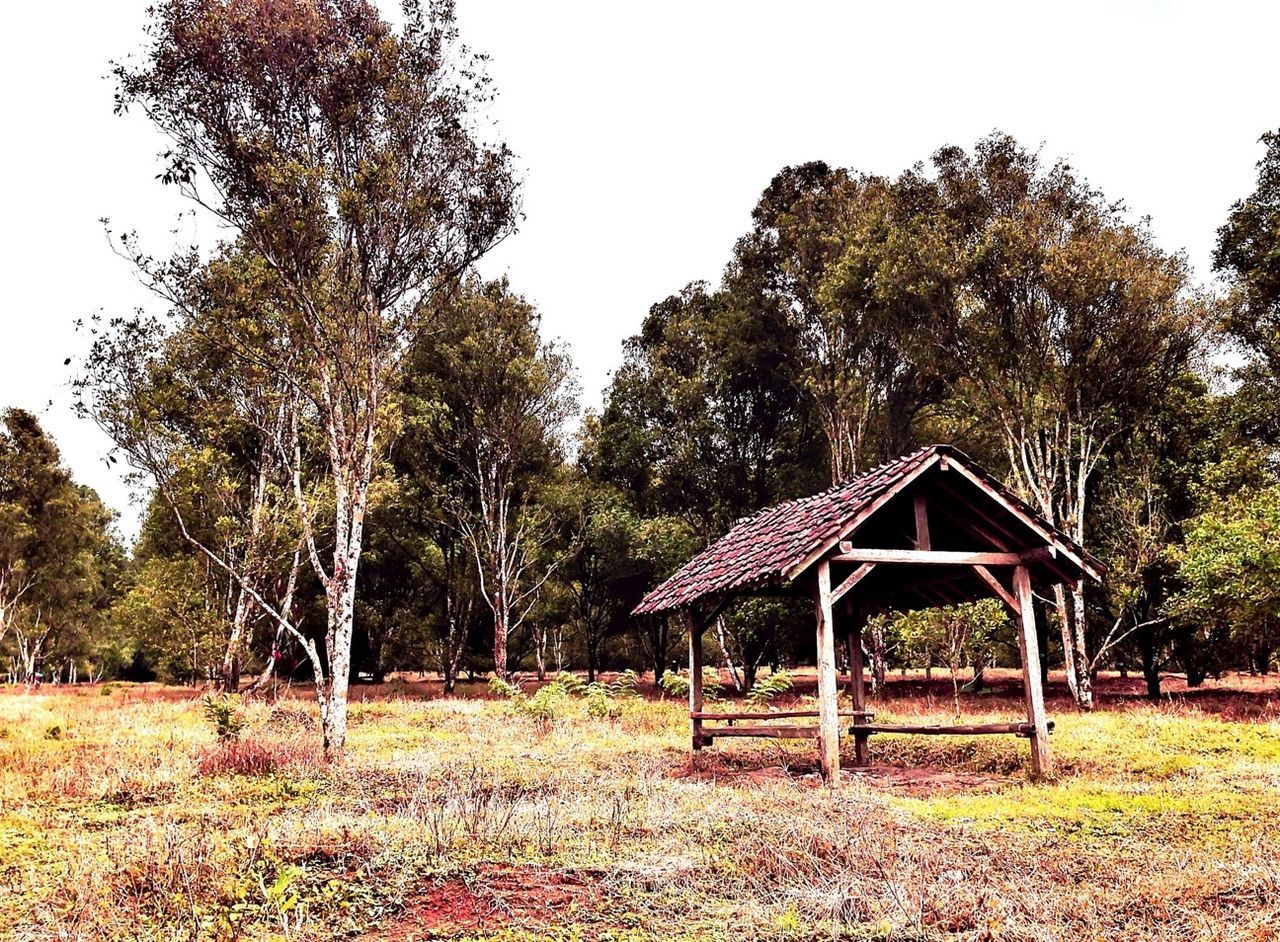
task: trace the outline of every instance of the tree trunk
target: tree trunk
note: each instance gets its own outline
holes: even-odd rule
[[[508,668],[508,651],[507,647],[508,637],[508,630],[503,613],[495,611],[494,624],[494,637],[493,648],[494,670],[496,676],[504,680],[509,680],[510,676]]]
[[[356,581],[357,551],[355,558],[342,560],[336,567],[328,592],[328,623],[326,641],[329,669],[325,708],[322,719],[323,748],[327,756],[340,760],[344,752],[347,720]]]
[[[1084,586],[1083,581],[1069,593],[1072,602],[1073,616],[1071,621],[1073,633],[1073,650],[1075,658],[1074,670],[1077,681],[1077,703],[1082,709],[1092,710],[1094,706],[1093,675],[1089,662],[1086,635],[1086,616]]]
[[[223,691],[231,694],[238,692],[240,683],[241,653],[246,628],[252,609],[252,604],[247,592],[242,587],[239,592],[230,633],[224,654],[221,674]]]
[[[645,617],[651,649],[655,686],[659,685],[668,668],[666,659],[669,637],[669,627],[666,615],[657,616],[649,615]]]
[[[546,652],[548,639],[547,634],[547,628],[541,624],[535,631],[535,650],[537,677],[540,683],[546,680]]]

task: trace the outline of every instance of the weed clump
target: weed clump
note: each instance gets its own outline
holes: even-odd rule
[[[268,776],[285,769],[308,764],[312,761],[312,752],[295,744],[269,741],[229,739],[201,754],[197,767],[200,775],[207,777],[232,774],[253,777]]]

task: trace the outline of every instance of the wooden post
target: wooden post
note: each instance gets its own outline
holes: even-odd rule
[[[703,669],[702,646],[702,624],[694,611],[691,607],[686,614],[689,643],[689,704],[691,725],[692,749],[696,752],[703,747],[702,720],[697,716],[703,712]]]
[[[867,718],[864,714],[866,709],[862,647],[862,627],[866,620],[863,611],[850,604],[849,608],[853,622],[849,633],[850,671],[850,686],[854,715],[853,721],[853,734],[855,746],[855,766],[864,767],[869,766],[868,734],[859,734],[858,727],[867,723]]]
[[[1052,770],[1048,741],[1048,725],[1044,702],[1039,649],[1029,569],[1023,564],[1014,570],[1014,588],[1020,611],[1020,625],[1019,638],[1028,722],[1032,728],[1030,735],[1032,779],[1041,779],[1051,774]]]
[[[819,734],[818,738],[819,754],[823,778],[828,786],[839,787],[839,749],[838,684],[835,662],[835,628],[832,609],[830,563],[825,559],[818,562],[815,595],[818,684]]]

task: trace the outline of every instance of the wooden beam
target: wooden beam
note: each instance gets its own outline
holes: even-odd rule
[[[985,566],[976,565],[972,568],[1007,605],[1016,617],[1020,616],[1021,610],[1018,600]]]
[[[1010,551],[1013,545],[1012,536],[1004,528],[996,526],[986,515],[975,512],[968,501],[946,488],[941,488],[944,497],[950,498],[935,503],[933,509],[935,514],[940,514],[958,528],[967,529],[989,542],[996,549],[1002,551]],[[970,513],[962,514],[958,512],[957,505],[963,506]]]
[[[819,734],[818,738],[819,756],[824,782],[830,787],[838,787],[840,780],[839,747],[839,728],[834,641],[835,630],[831,592],[830,562],[824,559],[819,561],[816,568],[815,601],[818,683]]]
[[[931,546],[928,515],[925,495],[921,493],[915,493],[913,502],[916,533],[915,538],[916,550],[930,550]]]
[[[831,562],[861,562],[939,565],[1002,565],[1017,566],[1023,563],[1022,554],[1006,552],[984,552],[867,548],[852,547],[831,557]]]
[[[1014,570],[1014,589],[1020,607],[1019,642],[1023,670],[1025,698],[1028,723],[1034,728],[1030,734],[1032,778],[1038,779],[1050,776],[1052,769],[1048,740],[1048,723],[1045,710],[1036,624],[1029,570],[1024,564]]]
[[[696,718],[704,720],[719,720],[724,721],[750,719],[817,718],[820,713],[815,710],[798,710],[794,711],[748,712],[729,713],[725,712],[704,712],[696,714]],[[872,719],[876,714],[872,711],[839,711],[838,716],[842,718],[853,718]]]
[[[950,500],[934,507],[943,509],[954,522],[968,527],[1000,549],[1007,550],[1019,539],[1005,523],[990,514],[987,508],[972,500],[970,496],[952,488],[940,480],[938,485]],[[1073,587],[1078,584],[1078,576],[1062,566],[1053,553],[1042,553],[1028,560],[1042,565],[1053,573],[1063,582]],[[1043,536],[1047,531],[1032,525],[1024,516],[1014,514],[1011,519],[1017,520],[1024,531],[1021,539],[1025,541],[1028,536],[1048,538]],[[971,516],[983,522],[987,527],[982,527],[970,520],[963,520],[952,508],[958,504]],[[1057,547],[1040,547],[1045,550]],[[1002,540],[1000,535],[1008,539]]]
[[[812,725],[765,725],[763,726],[734,726],[718,727],[707,730],[704,738],[708,743],[716,738],[727,737],[775,738],[786,739],[818,739],[819,727]]]
[[[1035,728],[1031,723],[1015,723],[963,724],[951,725],[919,725],[871,724],[854,728],[858,730],[865,730],[866,734],[954,735],[973,735],[1010,734],[1030,738],[1035,734]]]
[[[691,721],[692,750],[699,751],[704,744],[702,721],[699,717],[703,708],[703,686],[702,669],[703,665],[702,644],[702,625],[694,612],[691,610],[687,613],[689,646],[689,709]]]
[[[703,631],[709,625],[718,618],[734,599],[734,595],[724,595],[715,600],[712,606],[705,615],[699,616],[695,613],[691,613],[695,620],[695,624],[699,632]]]
[[[867,576],[868,576],[875,567],[875,563],[864,563],[832,590],[831,599],[833,604],[837,602]]]
[[[975,527],[972,520],[957,514],[957,505],[963,508],[968,517],[976,518],[1003,538],[1003,543],[991,540],[999,549],[1006,549],[1020,541],[1017,531],[1011,529],[1007,524],[1007,518],[1003,520],[992,515],[987,508],[974,501],[971,494],[962,493],[960,489],[951,487],[947,478],[937,480],[936,485],[948,499],[935,506],[944,511],[954,522]],[[1014,518],[1024,531],[1023,538],[1036,533],[1018,518]],[[984,534],[988,539],[992,538],[990,534]]]

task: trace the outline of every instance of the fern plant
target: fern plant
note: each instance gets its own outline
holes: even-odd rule
[[[787,671],[778,671],[756,681],[746,697],[747,702],[754,706],[768,706],[775,697],[791,689],[794,682]]]
[[[686,673],[678,673],[667,670],[659,682],[665,696],[669,696],[675,699],[687,698],[689,694],[689,681]],[[723,686],[721,682],[719,672],[711,668],[703,668],[703,698],[707,701],[714,701],[719,700],[723,691]]]

